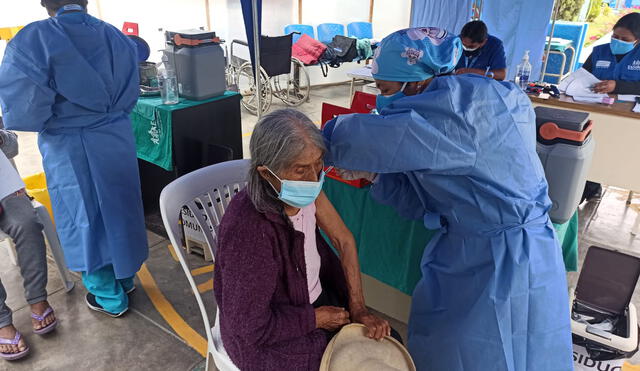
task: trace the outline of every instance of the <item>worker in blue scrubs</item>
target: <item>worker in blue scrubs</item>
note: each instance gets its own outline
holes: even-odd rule
[[[629,13],[619,19],[613,28],[613,32],[610,43],[594,47],[592,53],[584,63],[583,68],[590,72],[596,77],[602,81],[593,87],[594,91],[600,93],[623,94],[640,95],[640,46],[640,13]],[[602,191],[602,186],[598,183],[588,181],[585,187],[582,200],[588,200],[600,198]]]
[[[129,115],[139,95],[136,47],[116,28],[87,14],[87,0],[42,0],[51,18],[26,25],[8,45],[0,69],[0,101],[5,125],[8,129],[37,132],[57,231],[70,269],[82,272],[83,282],[88,291],[86,302],[91,309],[116,317],[122,315],[128,308],[127,293],[134,289],[134,276],[148,256],[148,250],[134,137]]]
[[[618,20],[614,27],[610,43],[596,46],[582,67],[591,72],[594,76],[603,81],[595,86],[594,91],[601,93],[626,94],[640,95],[640,46],[640,13],[629,13]]]
[[[421,264],[422,276],[414,291],[408,333],[408,347],[419,371],[458,371],[481,370],[504,371],[565,371],[573,369],[569,302],[562,254],[548,212],[551,206],[545,174],[536,152],[535,116],[529,99],[516,85],[472,74],[455,76],[449,75],[458,61],[462,47],[460,39],[430,28],[399,30],[382,40],[371,71],[382,94],[377,97],[377,114],[342,115],[328,122],[323,130],[328,148],[327,162],[341,169],[342,175],[365,176],[374,181],[370,192],[374,199],[393,208],[403,217],[423,221],[426,228],[439,230],[425,248]]]
[[[463,27],[460,36],[462,42],[463,54],[456,66],[456,74],[464,74],[473,73],[493,78],[500,81],[505,80],[507,69],[505,53],[502,41],[496,37],[488,34],[488,30],[486,25],[483,21],[478,20],[467,23]]]

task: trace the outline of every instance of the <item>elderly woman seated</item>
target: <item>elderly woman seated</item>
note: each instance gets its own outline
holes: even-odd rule
[[[249,144],[252,158],[247,187],[234,197],[220,225],[215,274],[215,296],[220,310],[220,330],[225,349],[236,366],[243,370],[317,370],[329,339],[344,325],[353,321],[367,325],[370,338],[380,339],[392,332],[388,322],[369,313],[364,304],[355,240],[321,189],[325,175],[323,171],[324,142],[320,130],[303,114],[289,108],[268,114],[256,126]],[[318,227],[324,231],[340,255],[336,256],[320,234]]]

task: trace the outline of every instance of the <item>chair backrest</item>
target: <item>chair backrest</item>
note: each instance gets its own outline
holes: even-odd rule
[[[138,23],[130,22],[124,22],[122,29],[122,32],[126,35],[132,35],[139,36],[139,27]]]
[[[261,36],[260,49],[261,66],[265,71],[269,77],[285,74],[288,74],[291,70],[292,40],[292,36],[297,36],[297,35],[287,34],[289,35],[271,37],[267,36]]]
[[[249,168],[249,160],[235,160],[208,166],[187,174],[173,181],[162,190],[160,197],[160,210],[165,228],[198,303],[205,327],[209,344],[212,344],[211,326],[202,297],[194,280],[187,262],[182,242],[183,231],[179,221],[184,206],[188,207],[203,232],[207,248],[211,249],[211,254],[215,257],[217,230],[224,213],[234,195],[246,186],[247,176]]]
[[[317,26],[317,30],[318,40],[323,43],[327,44],[332,41],[334,36],[339,35],[345,36],[345,32],[344,25],[340,24],[332,23],[324,23]]]
[[[314,29],[311,25],[301,24],[292,24],[284,26],[284,34],[290,34],[293,32],[298,32],[301,34],[305,34],[311,37],[311,38],[315,38],[315,33]],[[294,33],[292,43],[296,43],[301,35]]]
[[[347,25],[347,36],[356,38],[361,39],[372,39],[373,35],[372,24],[369,22],[352,22]]]

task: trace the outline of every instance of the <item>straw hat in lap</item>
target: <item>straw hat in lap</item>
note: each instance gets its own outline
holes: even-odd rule
[[[331,340],[326,349],[321,362],[320,371],[368,371],[372,370],[381,371],[416,371],[415,366],[407,350],[396,340],[388,336],[381,341],[377,341],[366,337],[366,327],[361,324],[351,324],[342,328],[340,332]]]

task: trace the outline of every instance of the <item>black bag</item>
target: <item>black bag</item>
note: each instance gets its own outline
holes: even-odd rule
[[[336,68],[340,66],[340,63],[346,62],[350,62],[356,59],[358,55],[356,45],[356,39],[340,35],[336,35],[328,45],[322,59],[332,67]]]

